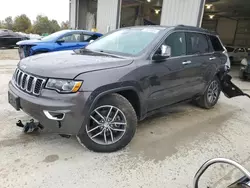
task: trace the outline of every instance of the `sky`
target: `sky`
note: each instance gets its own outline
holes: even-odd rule
[[[58,20],[59,24],[63,21],[69,20],[69,0],[0,0],[0,20],[4,20],[6,17],[10,16],[14,17],[21,14],[25,14],[33,21],[35,20],[37,15],[40,14],[48,16],[49,19],[53,19]]]

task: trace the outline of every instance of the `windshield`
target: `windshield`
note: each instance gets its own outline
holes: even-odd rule
[[[141,29],[135,28],[131,29],[123,29],[110,34],[90,44],[85,48],[88,50],[97,51],[110,53],[113,54],[117,54],[133,56],[140,54],[156,37],[158,34],[160,30],[156,29],[152,29],[150,28],[146,29],[140,28]]]
[[[66,33],[66,31],[64,30],[60,31],[59,31],[47,36],[42,38],[41,40],[44,41],[49,41],[57,39],[57,38]]]

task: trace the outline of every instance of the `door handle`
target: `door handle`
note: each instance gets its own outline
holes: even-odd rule
[[[186,65],[192,63],[190,60],[189,61],[185,61],[181,63],[184,65]]]
[[[217,57],[213,57],[209,58],[209,60],[215,60],[216,58]]]

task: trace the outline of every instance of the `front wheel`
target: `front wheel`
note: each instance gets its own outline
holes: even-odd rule
[[[89,118],[89,122],[84,126],[83,133],[77,135],[79,142],[84,145],[89,149],[98,152],[113,152],[123,148],[131,141],[135,133],[137,125],[137,119],[135,111],[133,107],[127,99],[122,96],[118,94],[111,94],[104,97],[99,101],[90,114]]]
[[[219,79],[216,76],[209,84],[203,96],[200,97],[197,102],[199,106],[201,106],[203,108],[209,109],[216,105],[217,102],[219,98],[221,90],[221,87]]]

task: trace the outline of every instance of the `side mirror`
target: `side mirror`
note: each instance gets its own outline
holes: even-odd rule
[[[94,41],[94,40],[90,40],[89,43],[95,42]]]
[[[171,47],[166,45],[162,45],[159,51],[159,53],[157,53],[153,56],[153,60],[157,61],[161,61],[165,60],[169,57],[171,56]]]
[[[62,39],[59,39],[55,42],[60,43],[64,43],[66,41]]]

